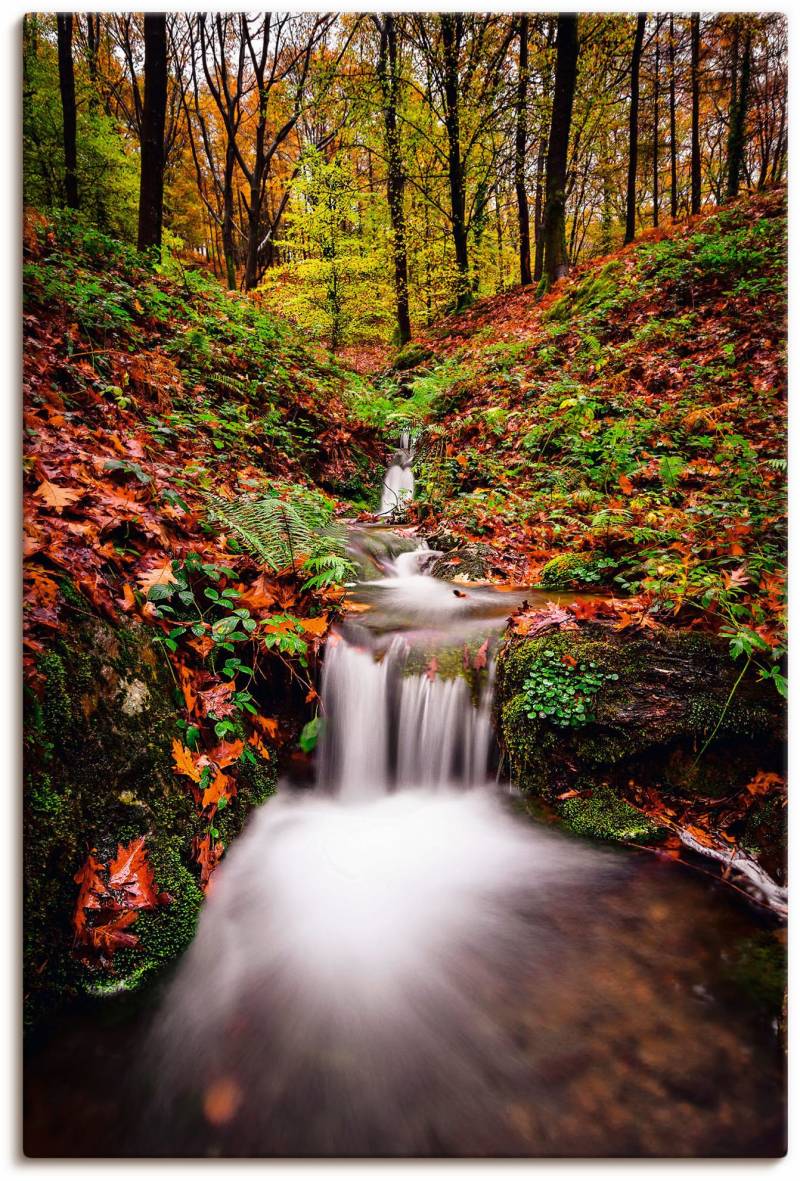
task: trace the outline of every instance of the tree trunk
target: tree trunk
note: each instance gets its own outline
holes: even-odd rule
[[[635,236],[636,224],[636,189],[638,158],[638,125],[640,65],[646,14],[638,14],[631,61],[631,92],[629,114],[629,142],[626,208],[626,223],[624,245],[632,242]]]
[[[143,250],[153,246],[160,247],[162,235],[164,172],[164,136],[167,95],[167,35],[165,14],[148,14],[144,15],[144,92],[140,160],[141,165],[138,233],[138,249]]]
[[[676,130],[676,101],[674,16],[671,12],[670,17],[669,46],[669,67],[670,71],[669,94],[670,142],[670,214],[673,221],[677,220],[678,208],[677,155]]]
[[[691,15],[691,95],[692,117],[691,152],[691,214],[699,213],[701,203],[701,169],[699,115],[700,34],[700,16],[698,12]]]
[[[518,209],[520,278],[521,286],[530,285],[532,281],[530,249],[530,221],[525,176],[527,137],[528,48],[529,17],[523,14],[518,21],[519,53],[519,68],[517,89],[514,179]]]
[[[67,205],[72,208],[79,208],[77,172],[77,121],[74,72],[72,49],[73,17],[71,13],[58,13],[57,18],[57,32],[59,79],[63,118],[64,176],[64,185]]]
[[[387,177],[387,196],[393,235],[392,245],[397,327],[397,342],[402,348],[412,336],[409,306],[408,273],[404,200],[405,179],[397,121],[398,76],[397,61],[397,32],[394,14],[386,14],[381,29],[378,71],[382,92],[385,136],[388,160]]]
[[[655,53],[653,91],[653,135],[652,144],[653,166],[653,226],[658,228],[659,222],[659,125],[660,111],[659,107],[660,93],[660,43],[659,39],[661,18],[657,16],[656,20],[655,43]]]
[[[533,280],[538,283],[542,276],[543,270],[543,239],[542,232],[543,210],[543,201],[547,147],[547,140],[543,136],[540,142],[537,160],[537,173],[535,197],[534,215],[535,257]]]
[[[462,17],[458,14],[445,13],[440,15],[444,62],[445,125],[448,144],[448,176],[450,197],[452,233],[458,274],[456,297],[456,309],[460,310],[467,305],[471,297],[467,240],[465,185],[460,143],[459,85],[458,66]]]
[[[233,180],[235,161],[235,153],[233,143],[229,140],[226,146],[226,153],[223,183],[223,216],[221,230],[226,276],[226,285],[229,290],[235,290],[237,286],[236,277],[236,260],[234,240],[234,205]]]
[[[569,266],[565,237],[565,215],[568,149],[577,71],[578,51],[577,14],[559,14],[556,41],[556,62],[553,103],[547,158],[547,172],[542,230],[543,270],[549,285],[566,274]]]
[[[733,46],[732,69],[732,92],[728,144],[728,161],[727,194],[729,199],[735,198],[738,194],[743,163],[745,140],[745,130],[750,84],[752,34],[749,25],[746,29],[742,54],[741,74],[739,77],[738,27],[737,23]]]

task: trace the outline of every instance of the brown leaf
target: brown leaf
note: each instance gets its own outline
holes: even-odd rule
[[[44,479],[33,494],[39,497],[50,507],[60,514],[64,508],[79,500],[83,494],[81,490],[64,488],[56,485]]]

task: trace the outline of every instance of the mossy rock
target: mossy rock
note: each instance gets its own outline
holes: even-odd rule
[[[744,786],[751,774],[781,760],[784,714],[776,694],[754,678],[743,681],[726,712],[724,707],[740,669],[730,660],[725,644],[703,633],[664,630],[642,633],[619,633],[597,624],[586,624],[574,630],[550,631],[533,639],[513,638],[502,650],[498,664],[495,706],[501,739],[509,755],[512,778],[524,791],[552,799],[582,778],[591,781],[631,776],[679,794],[721,797]],[[592,700],[586,725],[559,725],[549,718],[529,718],[530,705],[523,686],[530,673],[559,658],[590,664],[604,679]],[[696,756],[719,723],[715,738],[699,762]]]
[[[558,811],[570,828],[580,835],[604,840],[643,843],[659,841],[667,835],[667,830],[619,798],[611,789],[604,785],[592,787],[590,794],[559,802]]]
[[[192,839],[202,831],[187,781],[173,774],[170,743],[178,733],[179,699],[167,661],[154,646],[150,631],[142,627],[112,626],[92,616],[86,608],[39,660],[40,692],[25,691],[24,856],[24,958],[26,1007],[31,1021],[67,997],[131,990],[176,956],[191,940],[202,898],[191,853]],[[78,890],[74,877],[93,848],[106,865],[120,845],[143,835],[158,891],[169,896],[169,903],[139,914],[130,930],[140,940],[136,946],[119,948],[109,965],[83,963],[74,946],[72,922]],[[226,843],[240,829],[249,810],[274,789],[274,763],[259,760],[239,777],[239,794],[221,815],[218,827]]]
[[[610,584],[618,568],[618,564],[615,559],[589,551],[585,552],[569,552],[558,555],[546,563],[539,576],[540,586],[550,589],[564,588],[575,589],[587,589]]]
[[[744,994],[756,1010],[770,1020],[780,1023],[782,1015],[787,984],[788,959],[784,928],[772,931],[761,931],[752,936],[739,939],[725,955],[723,962],[726,978],[739,994]]]
[[[742,846],[757,857],[774,879],[781,884],[786,884],[788,849],[788,811],[785,797],[776,795],[759,802],[748,815],[741,838]]]
[[[412,341],[399,350],[393,361],[392,368],[397,371],[407,371],[433,359],[434,354],[431,349],[416,342]]]
[[[442,580],[451,581],[455,579],[475,581],[486,578],[491,564],[491,549],[480,543],[466,545],[457,545],[431,562],[427,569],[427,573]]]

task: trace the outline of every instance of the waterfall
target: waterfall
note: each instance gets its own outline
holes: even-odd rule
[[[513,815],[489,778],[492,683],[491,641],[500,634],[514,597],[482,588],[458,589],[423,573],[431,553],[424,544],[381,561],[384,576],[358,585],[364,603],[328,639],[320,690],[324,717],[314,791],[282,789],[252,817],[216,872],[195,939],[171,984],[148,1043],[145,1073],[154,1098],[142,1121],[153,1152],[221,1155],[438,1155],[454,1146],[470,1155],[524,1144],[507,1116],[515,1096],[531,1090],[530,1070],[506,1021],[538,946],[535,917],[552,891],[574,897],[588,861],[603,874],[603,859],[573,850],[551,833],[536,831]]]
[[[377,660],[370,650],[349,643],[339,634],[334,636],[325,661],[321,695],[326,721],[319,759],[319,783],[346,799],[374,798],[397,786],[472,786],[486,781],[491,740],[491,675],[487,676],[474,703],[471,686],[461,674],[443,678],[433,673],[408,671],[410,648],[403,638],[398,636]]]
[[[414,496],[414,476],[411,466],[414,456],[414,441],[409,430],[405,429],[401,432],[399,448],[393,454],[383,479],[381,501],[378,515],[384,516],[402,508],[403,504]]]

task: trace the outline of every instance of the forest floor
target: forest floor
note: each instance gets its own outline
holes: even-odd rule
[[[63,215],[27,215],[25,237],[25,676],[30,695],[42,692],[41,657],[68,626],[77,604],[113,624],[129,620],[153,630],[179,686],[181,725],[173,740],[174,764],[209,832],[195,850],[204,882],[223,851],[215,837],[214,815],[236,791],[235,763],[248,745],[293,747],[314,745],[316,653],[341,604],[352,569],[338,545],[321,540],[336,518],[371,515],[388,442],[406,424],[417,431],[417,496],[407,519],[444,540],[453,574],[477,546],[488,579],[596,592],[570,608],[575,620],[601,617],[618,630],[677,625],[714,631],[729,643],[732,658],[784,692],[786,194],[775,191],[670,228],[648,232],[633,246],[582,266],[543,299],[522,288],[484,300],[422,334],[389,370],[381,345],[349,350],[343,365],[248,297],[224,292],[213,278],[172,258],[149,270],[135,251]],[[302,685],[306,703],[299,718],[284,711],[269,688],[278,664]],[[253,494],[272,499],[271,515],[255,523],[239,510]],[[751,795],[783,794],[783,780],[776,776],[751,788]],[[511,624],[519,635],[535,625],[524,611]]]

